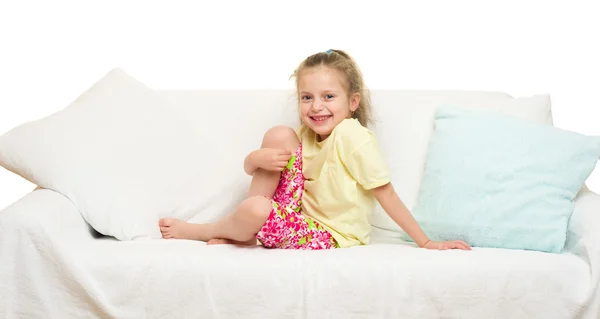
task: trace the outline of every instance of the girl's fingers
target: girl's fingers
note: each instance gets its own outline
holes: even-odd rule
[[[292,156],[292,152],[286,149],[281,149],[277,154],[280,156],[287,157],[288,157],[288,158]]]
[[[449,242],[448,244],[451,248],[456,249],[463,249],[462,243],[461,245],[459,242],[453,241],[454,242]]]
[[[470,250],[470,249],[469,245],[462,241],[456,241],[455,243],[457,247],[457,248],[465,250]]]
[[[460,244],[467,250],[471,250],[471,248],[467,243],[463,241],[459,241]]]
[[[285,169],[287,167],[288,161],[277,161],[266,168],[266,170],[271,171],[281,171]]]

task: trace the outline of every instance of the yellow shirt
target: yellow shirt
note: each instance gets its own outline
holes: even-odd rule
[[[363,126],[355,119],[346,119],[337,125],[329,137],[323,141],[319,142],[315,133],[304,125],[298,130],[298,135],[303,147],[303,172],[305,179],[305,189],[302,199],[302,205],[303,213],[315,220],[331,233],[341,247],[346,247],[368,244],[371,232],[369,218],[374,209],[375,199],[369,190],[390,183],[390,174],[387,166],[380,151],[378,142],[373,132]]]

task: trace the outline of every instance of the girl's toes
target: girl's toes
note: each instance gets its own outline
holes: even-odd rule
[[[169,227],[175,223],[176,221],[176,219],[172,218],[163,218],[159,220],[159,226],[162,227]]]

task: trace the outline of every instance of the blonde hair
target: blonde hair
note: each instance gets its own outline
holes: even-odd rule
[[[370,97],[370,93],[364,82],[362,73],[354,60],[345,52],[341,50],[330,50],[314,54],[308,57],[300,64],[291,77],[296,79],[296,91],[299,92],[299,78],[304,70],[314,67],[320,66],[324,66],[332,68],[343,74],[345,78],[342,84],[346,90],[349,99],[355,92],[360,94],[359,106],[351,116],[358,120],[360,124],[366,127],[373,123],[372,114],[372,109]]]

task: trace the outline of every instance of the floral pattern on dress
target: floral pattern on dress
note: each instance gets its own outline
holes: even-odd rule
[[[309,217],[304,215],[301,208],[302,202],[302,195],[304,191],[304,177],[302,171],[302,146],[301,144],[290,160],[286,168],[282,171],[278,186],[271,200],[272,204],[272,209],[266,222],[257,234],[256,238],[267,248],[315,250],[338,248],[339,246],[333,236],[317,222]]]

